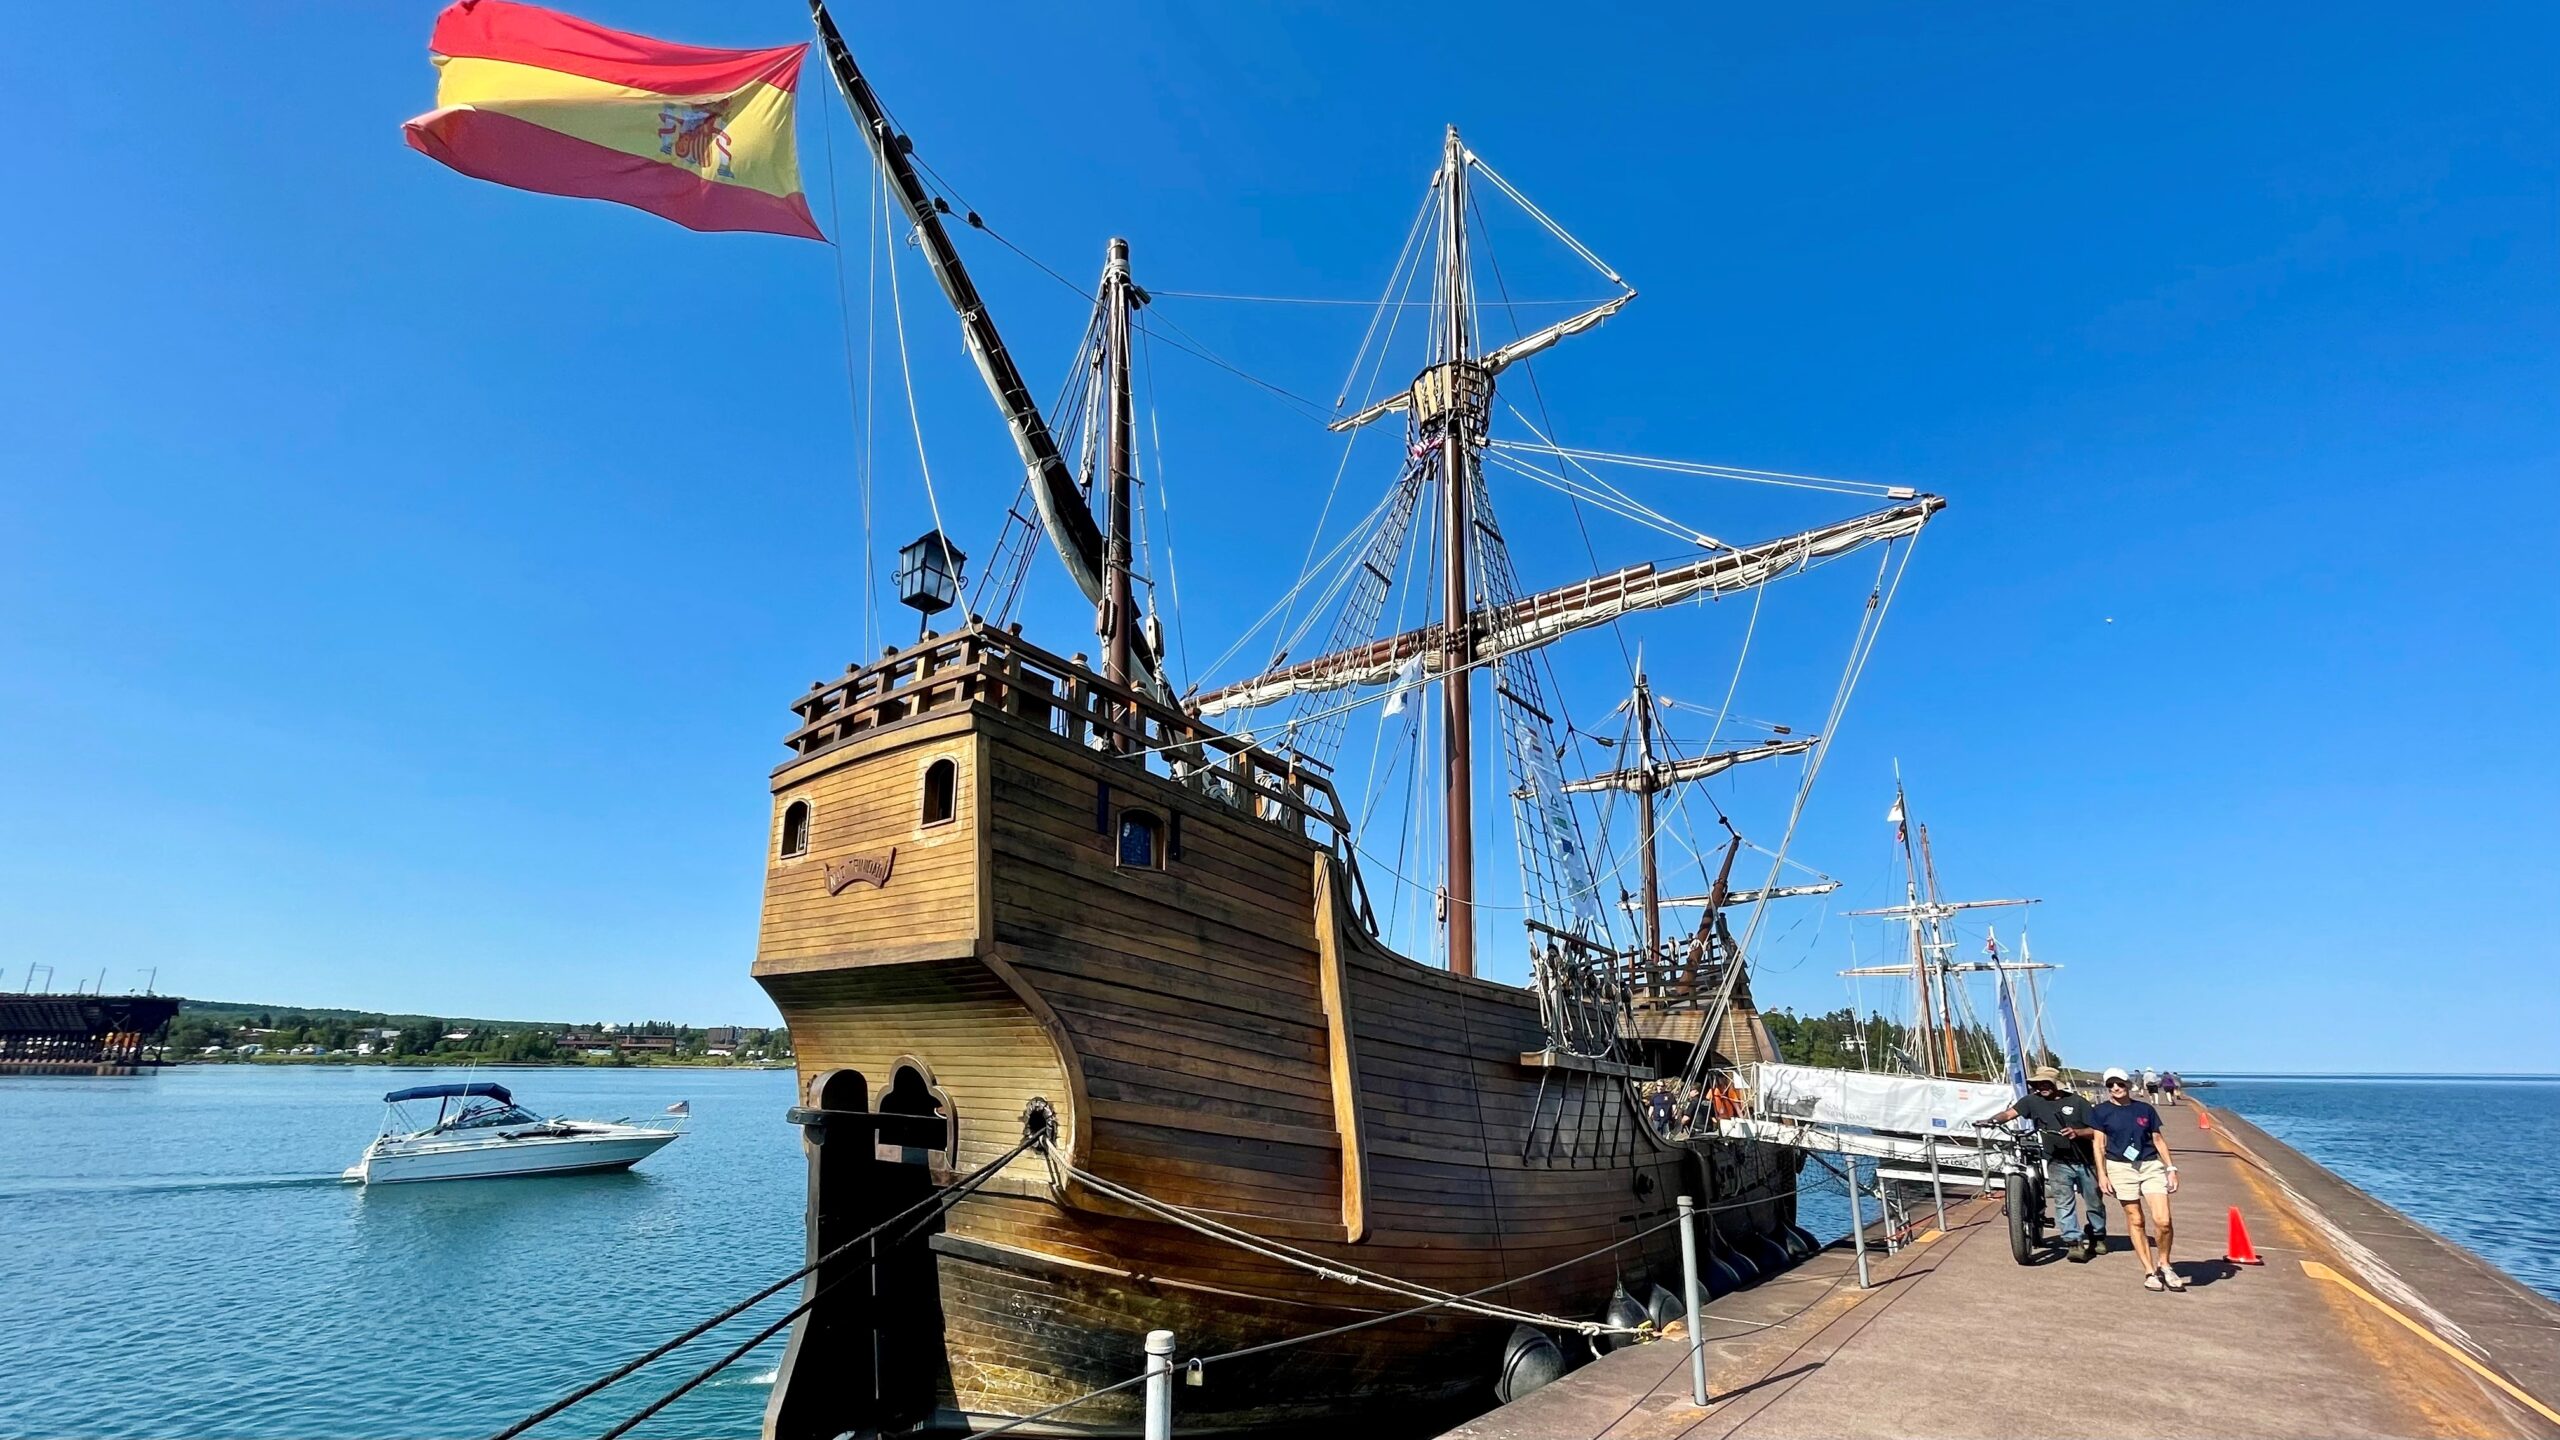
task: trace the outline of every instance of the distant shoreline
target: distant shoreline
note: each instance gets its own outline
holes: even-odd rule
[[[2298,1071],[2254,1072],[2215,1070],[2194,1072],[2197,1079],[2263,1081],[2271,1080],[2360,1081],[2384,1081],[2551,1082],[2560,1081],[2560,1073],[2538,1072],[2328,1072]]]
[[[339,1056],[174,1057],[163,1061],[159,1068],[311,1068],[573,1070],[654,1069],[779,1070],[796,1068],[789,1058],[742,1063],[722,1058],[691,1058],[660,1056],[636,1056],[620,1061],[567,1059],[543,1061],[496,1061],[465,1056],[428,1054],[424,1055],[359,1057]]]

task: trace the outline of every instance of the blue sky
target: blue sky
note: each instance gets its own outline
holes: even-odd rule
[[[2558,1070],[2559,607],[2548,579],[2560,526],[2560,170],[2548,66],[2560,24],[2546,7],[1695,7],[1577,11],[1489,4],[1453,35],[1423,7],[1134,7],[1107,24],[1056,6],[846,7],[848,35],[925,156],[1014,242],[1080,280],[1125,233],[1145,284],[1165,290],[1370,298],[1383,280],[1447,123],[1643,290],[1623,318],[1541,362],[1539,388],[1573,443],[1922,486],[1953,501],[1923,542],[1795,847],[1870,904],[1896,889],[1884,816],[1898,759],[1955,892],[2039,894],[2036,953],[2058,962],[2054,1038],[2072,1059],[2236,1068]],[[98,87],[17,149],[17,221],[0,232],[13,335],[0,379],[0,963],[230,998],[462,1012],[751,1021],[770,1012],[748,978],[770,768],[793,694],[863,652],[862,533],[833,250],[467,182],[402,148],[397,123],[430,104],[429,5],[46,8],[18,17],[0,78],[33,95],[79,63]],[[1289,584],[1341,452],[1295,409],[1202,364],[1159,354],[1156,399],[1193,657],[1215,653]],[[919,404],[943,506],[977,554],[1019,474],[947,323],[907,271]],[[1274,384],[1330,402],[1364,313],[1165,299],[1158,315]],[[1737,708],[1810,725],[1829,691],[1864,579],[1832,574],[1772,596]],[[975,236],[967,251],[1037,389],[1054,385],[1082,322],[1082,301]],[[1833,1008],[1840,964],[1881,937],[1817,908],[1788,914],[1758,981],[1764,1003]],[[1630,626],[1666,690],[1712,703],[1734,669],[1738,610]],[[799,39],[799,8],[596,0],[592,19],[705,44]],[[1644,494],[1685,521],[1743,538],[1835,517],[1843,507],[1683,481]],[[812,203],[860,215],[868,174],[813,72],[801,143]],[[894,368],[879,390],[877,536],[894,544],[925,523]],[[1553,497],[1499,490],[1530,584],[1570,579],[1588,563]],[[1626,678],[1605,639],[1561,663],[1589,729]],[[1029,617],[1057,649],[1084,643],[1061,580],[1044,560]],[[1734,780],[1730,804],[1775,825],[1784,777]],[[1570,277],[1520,231],[1518,284]],[[1594,530],[1605,563],[1656,557],[1659,543]],[[1393,459],[1373,453],[1343,483],[1364,507]],[[861,311],[863,225],[842,254]]]

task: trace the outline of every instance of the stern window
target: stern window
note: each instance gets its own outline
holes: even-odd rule
[[[1120,817],[1118,835],[1118,864],[1130,868],[1161,869],[1163,864],[1162,824],[1151,814],[1138,811],[1124,811]]]
[[[951,822],[955,815],[956,765],[953,760],[946,758],[932,762],[925,772],[921,810],[921,824],[929,826]]]
[[[786,807],[782,820],[779,853],[782,858],[791,858],[804,855],[808,852],[811,808],[806,800],[796,800]]]

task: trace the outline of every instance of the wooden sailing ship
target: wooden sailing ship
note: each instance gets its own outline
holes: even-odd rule
[[[1798,1250],[1791,1156],[1760,1146],[1684,1140],[1649,1116],[1638,1088],[1768,1056],[1717,881],[1696,938],[1665,941],[1648,841],[1643,939],[1614,944],[1553,763],[1512,778],[1523,848],[1550,868],[1524,881],[1529,986],[1477,976],[1469,702],[1479,683],[1496,692],[1507,749],[1536,719],[1529,650],[1619,614],[1761,584],[1821,557],[1914,534],[1940,503],[1921,495],[1841,525],[1523,596],[1511,592],[1479,476],[1487,406],[1502,368],[1612,314],[1631,291],[1566,324],[1488,351],[1468,328],[1464,189],[1475,161],[1451,133],[1438,179],[1442,284],[1433,361],[1406,390],[1343,423],[1405,416],[1409,518],[1437,498],[1442,618],[1196,696],[1175,696],[1134,602],[1131,562],[1129,336],[1141,293],[1113,243],[1084,363],[1097,375],[1094,480],[1081,484],[997,332],[912,161],[823,6],[813,3],[825,58],[871,142],[1023,457],[1039,529],[1098,613],[1102,659],[1058,655],[985,614],[814,686],[796,701],[786,760],[771,774],[772,830],[755,974],[786,1017],[798,1056],[813,1260],[1040,1136],[945,1212],[862,1245],[816,1270],[767,1414],[776,1439],[1005,1424],[1137,1375],[1145,1332],[1163,1327],[1208,1363],[1178,1399],[1186,1431],[1317,1421],[1485,1392],[1538,1327],[1453,1307],[1294,1344],[1406,1305],[1339,1279],[1353,1267],[1563,1320],[1597,1319],[1622,1290],[1644,1305],[1657,1281],[1676,1285],[1677,1233],[1656,1228],[1684,1194],[1712,1207],[1716,1251],[1757,1269]],[[1444,723],[1444,965],[1408,959],[1381,940],[1351,821],[1316,745],[1249,741],[1209,720],[1254,703],[1393,683],[1437,689]],[[1071,1434],[1135,1432],[1138,1398],[1125,1388],[1042,1418],[1037,1427]],[[936,533],[911,548],[924,605],[952,596],[951,546]],[[1648,753],[1627,786],[1645,797],[1680,778]],[[1311,1257],[1240,1244],[1221,1224]]]

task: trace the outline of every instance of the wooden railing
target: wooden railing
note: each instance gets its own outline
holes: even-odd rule
[[[796,755],[811,756],[890,726],[967,707],[984,707],[1032,721],[1078,747],[1160,775],[1235,810],[1323,843],[1350,862],[1351,826],[1323,766],[1303,757],[1279,755],[1210,727],[1182,711],[1094,673],[1081,658],[1063,659],[1023,640],[1016,631],[972,623],[817,684],[792,706],[801,721],[785,742]]]

